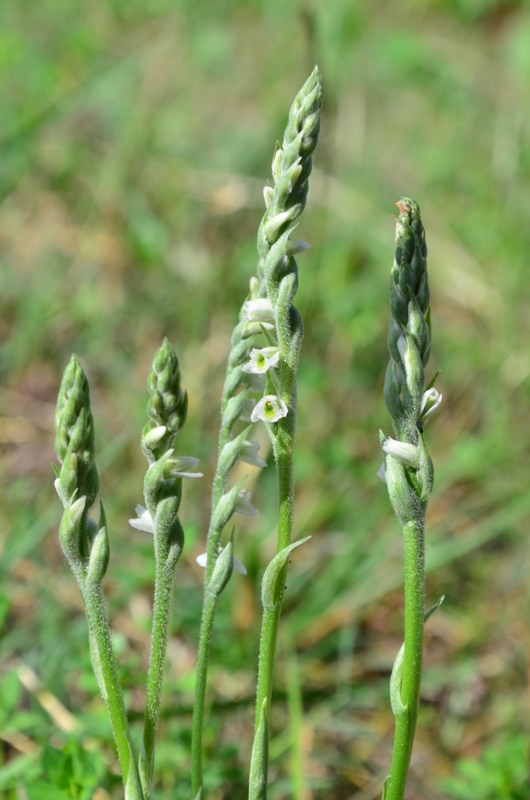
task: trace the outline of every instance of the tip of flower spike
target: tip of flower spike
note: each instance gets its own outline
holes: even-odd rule
[[[405,216],[409,221],[416,218],[420,218],[420,209],[418,203],[410,198],[404,197],[395,203],[398,208],[400,213],[398,223]]]

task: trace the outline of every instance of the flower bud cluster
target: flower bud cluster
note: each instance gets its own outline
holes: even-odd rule
[[[148,421],[142,433],[142,449],[149,463],[144,482],[144,494],[146,507],[140,505],[136,507],[138,518],[128,520],[132,528],[153,534],[155,543],[155,559],[164,561],[164,568],[174,569],[182,551],[184,536],[178,515],[182,492],[182,479],[187,478],[200,478],[203,474],[195,471],[199,463],[197,458],[186,456],[177,458],[174,454],[174,443],[179,432],[186,420],[188,400],[186,392],[182,389],[179,363],[175,352],[168,340],[164,339],[153,360],[147,383],[149,398],[147,406]]]
[[[78,581],[100,582],[106,571],[109,558],[109,544],[104,510],[101,504],[99,523],[89,518],[90,510],[94,503],[99,487],[99,480],[94,458],[94,425],[91,411],[88,381],[77,358],[73,355],[63,375],[55,413],[56,439],[55,443],[56,453],[61,464],[60,469],[54,466],[56,490],[65,510],[61,522],[59,535],[62,548]]]
[[[440,405],[443,396],[431,385],[425,389],[424,368],[429,360],[431,337],[430,328],[429,289],[427,271],[425,234],[418,205],[412,200],[405,198],[397,203],[400,212],[396,222],[396,247],[394,264],[391,271],[391,316],[388,334],[390,358],[385,381],[385,401],[392,420],[396,439],[381,437],[383,453],[385,459],[384,468],[377,474],[386,482],[395,511],[400,519],[409,520],[423,510],[432,489],[433,474],[432,463],[426,451],[423,439],[423,426]]]

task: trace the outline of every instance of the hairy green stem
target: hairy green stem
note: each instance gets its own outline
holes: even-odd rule
[[[106,611],[101,583],[84,580],[81,585],[81,590],[91,637],[91,655],[97,659],[94,671],[101,682],[105,700],[108,710],[125,787],[125,800],[145,800],[133,750],[128,722],[123,701],[123,697],[112,647],[108,619]]]
[[[424,618],[424,526],[423,522],[411,522],[404,526],[405,595],[404,653],[402,667],[401,685],[398,689],[401,701],[396,714],[396,725],[394,745],[390,773],[386,786],[385,800],[403,800],[414,740],[418,710],[422,670]]]
[[[159,714],[166,652],[172,591],[176,562],[168,561],[168,548],[157,546],[157,539],[155,535],[155,550],[156,566],[152,629],[152,641],[147,680],[146,704],[142,748],[139,764],[141,781],[146,800],[150,797],[154,765],[155,740]]]
[[[284,595],[288,564],[287,559],[276,578],[272,600],[264,607],[260,640],[255,719],[254,740],[251,761],[251,774],[249,784],[249,800],[266,800],[269,744],[268,735],[268,718],[272,695],[274,664],[279,623]],[[278,476],[278,492],[279,511],[277,555],[289,547],[291,543],[293,524],[294,484],[293,479],[293,459],[295,424],[296,395],[295,372],[283,361],[280,372],[284,388],[281,396],[290,409],[288,415],[278,421],[273,444]]]
[[[191,774],[192,798],[202,797],[203,786],[202,767],[202,743],[208,662],[214,621],[217,605],[217,598],[206,590],[202,614],[196,673],[195,696],[193,713],[191,755]]]

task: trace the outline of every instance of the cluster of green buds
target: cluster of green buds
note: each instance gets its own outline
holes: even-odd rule
[[[391,358],[387,368],[384,392],[386,406],[391,417],[396,438],[385,438],[381,433],[381,441],[385,462],[380,477],[386,481],[396,515],[403,524],[418,512],[424,513],[426,503],[432,491],[433,473],[432,462],[425,448],[423,426],[441,404],[442,396],[434,387],[435,378],[425,387],[424,368],[429,359],[431,342],[429,301],[430,297],[427,273],[425,234],[418,205],[412,200],[404,198],[397,204],[400,212],[396,222],[396,246],[394,263],[391,273],[391,316],[388,334],[388,345]]]
[[[109,546],[104,509],[101,504],[99,525],[88,515],[95,501],[99,487],[99,480],[94,458],[95,439],[93,418],[91,411],[88,381],[77,358],[73,355],[63,375],[57,403],[55,417],[56,436],[55,449],[61,465],[60,469],[52,465],[56,475],[55,488],[65,510],[60,527],[60,540],[63,551],[80,585],[87,581],[101,582],[108,566]]]

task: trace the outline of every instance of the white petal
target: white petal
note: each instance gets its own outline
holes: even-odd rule
[[[207,553],[203,553],[196,557],[196,561],[198,565],[204,568],[206,567],[207,563]]]
[[[377,472],[377,475],[382,482],[386,484],[386,474],[384,461]]]
[[[248,490],[243,490],[239,492],[234,511],[242,516],[255,517],[259,516],[260,512],[250,504],[251,496],[251,492]]]
[[[144,442],[149,448],[155,445],[163,438],[168,428],[164,425],[158,426],[152,429],[144,436]]]
[[[233,569],[234,571],[239,573],[245,575],[247,574],[247,570],[243,564],[238,558],[234,556],[233,559]]]
[[[260,444],[256,441],[251,441],[245,440],[239,452],[239,460],[245,463],[262,468],[267,466],[267,462],[262,459],[259,455]]]
[[[432,387],[432,388],[423,393],[420,414],[420,419],[425,423],[431,415],[438,409],[442,401],[443,397],[436,388]]]
[[[409,443],[401,442],[388,437],[383,443],[382,447],[386,453],[402,463],[417,469],[419,465],[419,451],[417,447]]]
[[[154,524],[150,513],[142,505],[136,505],[136,513],[138,514],[138,518],[128,520],[130,525],[135,529],[149,533],[154,533]]]
[[[268,298],[259,298],[255,300],[246,301],[244,305],[244,317],[247,321],[254,322],[263,322],[267,323],[273,321],[273,312],[271,303]]]
[[[203,473],[193,472],[187,471],[190,469],[194,469],[199,463],[199,459],[192,457],[177,457],[179,458],[172,459],[170,463],[170,474],[172,477],[185,478],[198,478],[203,477]]]

